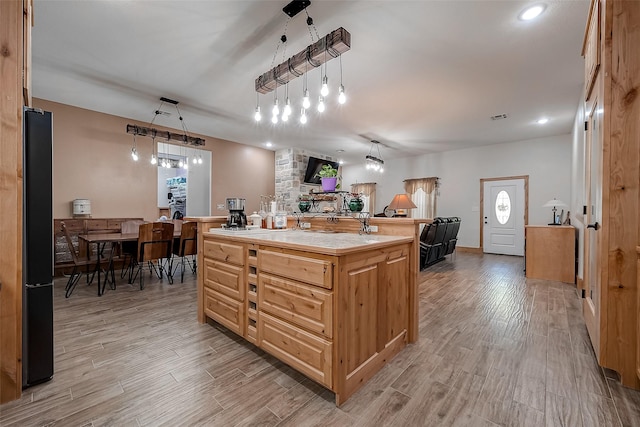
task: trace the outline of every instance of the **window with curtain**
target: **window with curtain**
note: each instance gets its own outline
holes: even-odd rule
[[[411,199],[418,208],[412,210],[412,218],[434,218],[436,215],[436,201],[438,182],[438,177],[428,177],[430,178],[408,179],[404,181],[405,192],[409,195]]]
[[[356,184],[351,184],[351,192],[361,194],[364,205],[364,211],[369,212],[373,216],[375,209],[375,203],[376,183],[360,183]]]

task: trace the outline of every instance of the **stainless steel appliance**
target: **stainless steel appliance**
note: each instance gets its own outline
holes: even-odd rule
[[[241,198],[226,198],[226,206],[229,211],[227,222],[227,228],[240,229],[244,229],[247,224],[247,220],[246,216],[244,212],[245,203],[245,199]]]
[[[53,226],[52,197],[52,113],[26,107],[24,111],[24,139],[23,230],[23,311],[23,388],[52,379],[54,366],[53,347]]]

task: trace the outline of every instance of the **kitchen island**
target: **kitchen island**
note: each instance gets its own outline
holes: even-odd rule
[[[212,228],[199,236],[201,261],[198,273],[198,320],[202,323],[210,319],[226,327],[335,393],[337,406],[347,399],[417,335],[417,312],[412,309],[415,297],[414,236],[411,232],[404,236],[380,235],[363,235],[319,229],[311,231],[283,230],[228,231]]]

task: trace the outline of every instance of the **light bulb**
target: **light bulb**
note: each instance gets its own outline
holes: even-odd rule
[[[320,93],[323,97],[326,97],[329,93],[328,83],[328,79],[326,75],[325,75],[323,79],[322,85]]]
[[[203,163],[203,159],[202,159],[201,155],[199,155],[198,162],[198,164],[202,164]]]
[[[260,122],[262,117],[261,118],[260,106],[256,107],[254,118],[256,122]]]
[[[319,103],[317,107],[317,111],[321,113],[325,111],[324,99],[321,95],[319,98]]]
[[[346,101],[346,96],[344,92],[344,86],[342,85],[340,85],[339,89],[339,93],[338,100],[339,104],[344,104]]]
[[[180,159],[178,165],[181,169],[184,165],[184,163],[182,159]]]
[[[134,148],[132,148],[132,150],[131,154],[132,158],[134,161],[138,161],[138,157],[137,150]]]
[[[382,166],[379,171],[381,173],[385,172],[384,171],[384,169]]]
[[[300,122],[301,124],[305,124],[307,123],[307,119],[305,110],[303,107],[301,110]]]
[[[156,163],[157,165],[157,160],[155,155],[153,153],[151,159],[151,164],[155,165]]]
[[[285,122],[287,122],[289,117],[288,115],[283,113],[282,117],[282,121]]]
[[[290,100],[287,96],[286,103],[286,104],[284,108],[283,115],[285,115],[287,116],[291,114],[292,110],[291,109]]]
[[[366,169],[368,169],[368,171],[371,167],[371,166],[368,162],[366,165]]]
[[[310,108],[311,102],[310,104],[310,99],[309,92],[307,89],[304,94],[303,101],[302,105],[304,109],[306,109]]]
[[[273,124],[277,124],[278,122],[278,116],[275,114],[273,115],[271,120]]]
[[[183,166],[184,169],[188,169],[189,167],[189,166],[188,162],[185,162]]]
[[[194,155],[193,162],[192,160],[193,164],[197,164],[197,159]]]
[[[278,100],[276,98],[274,101],[274,105],[272,110],[272,114],[275,116],[279,115],[280,112],[278,104]]]

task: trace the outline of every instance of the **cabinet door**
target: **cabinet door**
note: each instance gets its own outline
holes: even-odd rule
[[[244,336],[245,324],[245,320],[244,303],[235,300],[213,290],[205,288],[204,293],[205,298],[204,303],[204,311],[207,316],[223,325],[240,336]]]
[[[233,298],[239,301],[244,301],[246,290],[244,272],[244,267],[242,267],[205,258],[204,263],[205,263],[204,286]]]
[[[404,253],[403,255],[386,261],[384,265],[382,273],[383,279],[379,290],[378,303],[379,301],[380,324],[378,330],[378,341],[386,344],[399,335],[407,332],[409,319],[408,316],[408,287],[407,287],[409,271],[409,257]]]
[[[332,326],[333,306],[333,294],[321,288],[307,285],[290,280],[267,274],[261,273],[259,277],[258,305],[261,311],[265,311],[299,326],[329,338],[333,336]]]
[[[585,92],[586,100],[590,99],[591,94],[600,66],[600,13],[599,0],[594,0],[591,8],[589,21],[585,37],[584,55],[585,59]]]
[[[294,326],[286,322],[261,312],[258,321],[258,345],[263,349],[295,369],[301,372],[310,378],[330,388],[332,387],[332,343],[315,335]]]

